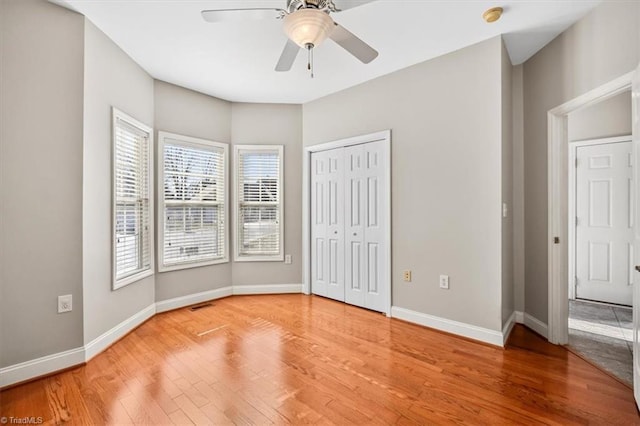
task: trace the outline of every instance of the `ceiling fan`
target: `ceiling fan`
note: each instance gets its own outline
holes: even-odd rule
[[[204,20],[213,23],[227,21],[237,21],[261,19],[283,19],[283,26],[288,39],[275,69],[280,72],[290,71],[301,47],[308,51],[308,67],[313,78],[313,49],[317,47],[328,37],[366,65],[378,57],[378,52],[352,33],[334,21],[329,15],[367,3],[373,0],[348,0],[338,1],[342,8],[338,8],[333,0],[287,0],[285,9],[275,8],[258,8],[203,10],[201,13]]]

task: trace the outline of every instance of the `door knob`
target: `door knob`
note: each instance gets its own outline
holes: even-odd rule
[[[353,236],[357,236],[357,232],[356,234],[354,231]]]

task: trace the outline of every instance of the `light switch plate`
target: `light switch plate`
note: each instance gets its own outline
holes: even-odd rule
[[[442,289],[449,289],[449,276],[447,275],[440,275],[439,282],[439,287]]]

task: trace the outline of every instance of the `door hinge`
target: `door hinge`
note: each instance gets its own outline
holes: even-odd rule
[[[577,286],[579,282],[578,278],[576,275],[574,278],[574,285],[575,285]]]
[[[560,244],[560,238],[558,237],[554,237],[554,244]]]

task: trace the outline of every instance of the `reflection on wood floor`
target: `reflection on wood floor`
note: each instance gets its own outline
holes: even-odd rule
[[[551,345],[522,326],[516,326],[506,350],[465,340],[344,304],[317,297],[300,295],[278,295],[270,296],[237,296],[214,301],[211,306],[191,312],[188,308],[157,315],[83,367],[0,392],[0,416],[40,416],[49,423],[138,424],[266,424],[277,423],[438,424],[442,423],[501,424],[582,423],[621,424],[640,423],[630,389],[561,347]]]

